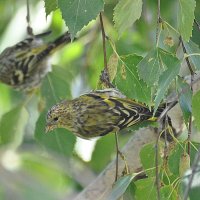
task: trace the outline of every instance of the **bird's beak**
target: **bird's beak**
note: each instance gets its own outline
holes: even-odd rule
[[[53,130],[54,128],[54,126],[50,124],[47,124],[45,128],[45,133],[47,133]]]

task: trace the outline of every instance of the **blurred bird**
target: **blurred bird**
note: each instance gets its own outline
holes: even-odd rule
[[[48,58],[58,49],[71,41],[69,32],[67,32],[62,35],[52,42],[45,44],[42,39],[42,36],[49,34],[49,32],[33,36],[32,36],[18,43],[13,46],[6,48],[0,55],[0,81],[18,90],[23,90],[27,91],[31,90],[36,87],[38,87],[45,75],[51,70],[51,66],[49,62],[48,63]]]
[[[131,99],[126,98],[125,96],[118,91],[114,89],[106,89],[104,90],[98,90],[82,95],[79,97],[72,100],[65,100],[55,105],[48,111],[46,125],[46,132],[47,132],[56,128],[65,128],[74,133],[75,135],[85,139],[88,139],[99,136],[103,136],[111,132],[117,132],[123,129],[134,125],[144,121],[156,121],[157,119],[165,108],[167,104],[162,104],[157,110],[153,117],[153,107],[150,109],[145,105],[137,102]]]

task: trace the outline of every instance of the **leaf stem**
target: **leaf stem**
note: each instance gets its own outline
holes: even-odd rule
[[[26,17],[27,25],[27,31],[28,35],[33,36],[33,30],[31,26],[30,25],[30,13],[29,4],[29,0],[26,1],[27,7],[27,13]]]
[[[160,33],[160,28],[159,27],[162,22],[160,11],[160,0],[158,0],[157,13],[157,20],[156,35],[156,46],[158,46],[159,39]]]

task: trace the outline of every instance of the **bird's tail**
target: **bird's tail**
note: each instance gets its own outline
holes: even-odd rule
[[[158,118],[165,109],[167,106],[167,105],[168,104],[164,103],[160,105],[156,111],[154,115],[154,117]],[[154,112],[154,110],[152,110],[152,115]]]
[[[37,59],[40,60],[47,56],[51,55],[52,54],[58,49],[65,45],[66,44],[70,43],[71,41],[70,34],[67,32],[65,33],[56,39],[52,42],[49,43],[46,48],[37,55]]]
[[[155,113],[154,114],[154,109],[152,108],[150,113],[152,116],[146,119],[149,121],[156,121],[160,116],[165,109],[169,106],[170,106],[170,109],[176,105],[177,101],[173,101],[175,102],[164,103],[159,106]]]

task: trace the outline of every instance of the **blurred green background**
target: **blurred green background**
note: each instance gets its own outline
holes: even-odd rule
[[[51,60],[52,66],[52,70],[43,81],[41,87],[33,94],[26,94],[15,91],[11,88],[3,84],[0,84],[0,199],[14,199],[47,200],[56,199],[72,199],[98,175],[115,156],[115,145],[114,134],[110,134],[100,139],[87,141],[75,138],[73,134],[63,129],[58,129],[45,135],[45,119],[48,109],[57,102],[65,98],[74,98],[87,91],[97,88],[97,84],[103,67],[103,56],[101,34],[99,22],[99,18],[91,22],[78,33],[77,40],[63,48],[53,55]],[[119,39],[113,23],[113,9],[118,1],[114,0],[106,0],[103,16],[106,34],[115,42],[117,51],[121,55],[125,55],[133,53],[144,56],[148,50],[155,46],[156,16],[157,1],[144,1],[142,17],[129,29]],[[0,53],[7,47],[13,45],[26,37],[26,0],[0,0]],[[64,22],[58,9],[46,18],[44,2],[40,0],[30,0],[31,25],[35,34],[41,33],[47,30],[51,30],[52,34],[44,38],[45,41],[51,41],[67,30]],[[161,8],[162,17],[175,28],[177,24],[175,14],[177,7],[177,2],[173,0],[162,1]],[[162,32],[160,47],[164,46],[163,40],[169,35],[173,37],[175,43],[178,43],[178,39],[174,35],[172,30]],[[120,136],[120,146],[124,145],[130,136],[130,132],[124,131]],[[196,27],[194,27],[192,40],[196,43],[200,45],[200,37]],[[200,20],[200,2],[197,0],[196,11],[196,18]],[[112,47],[107,43],[107,48],[108,58],[112,53]],[[170,51],[175,52],[175,47],[164,47]]]

